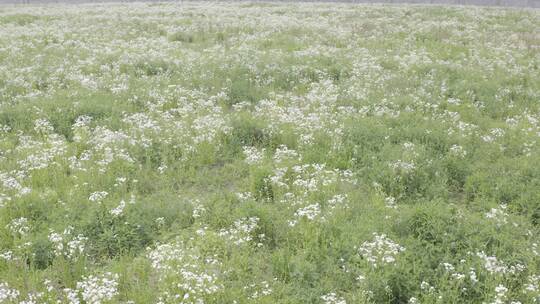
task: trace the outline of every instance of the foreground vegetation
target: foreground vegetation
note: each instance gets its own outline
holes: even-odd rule
[[[326,4],[216,3],[153,4],[0,6],[0,303],[497,303],[540,303],[540,147],[540,11],[464,7],[376,6]]]

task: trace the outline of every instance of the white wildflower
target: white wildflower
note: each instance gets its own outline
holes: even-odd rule
[[[339,297],[336,293],[332,292],[321,296],[321,298],[324,302],[324,304],[346,304],[346,302],[344,298],[343,297]]]
[[[366,241],[360,246],[358,250],[360,255],[366,259],[370,263],[375,267],[381,266],[387,264],[393,264],[396,260],[396,256],[401,252],[405,251],[405,248],[394,242],[391,239],[387,238],[385,234],[381,234],[373,233],[374,239],[371,241]]]
[[[123,212],[126,206],[126,204],[124,200],[121,200],[120,204],[115,208],[109,211],[110,214],[114,217],[119,217]]]
[[[93,202],[100,202],[104,200],[107,197],[108,193],[109,192],[103,191],[99,191],[91,193],[88,199]]]
[[[467,155],[467,151],[461,146],[455,144],[450,147],[450,153],[454,156],[461,158],[463,158]]]
[[[19,218],[14,219],[5,227],[7,228],[15,235],[24,236],[30,231],[30,227],[28,222],[28,218],[21,217]]]
[[[221,229],[218,234],[220,236],[231,242],[236,245],[239,245],[251,241],[253,238],[251,234],[258,226],[259,218],[255,217],[250,217],[248,218],[242,218],[235,221],[233,226],[228,229]]]
[[[312,204],[297,210],[294,215],[296,219],[289,222],[290,227],[291,226],[295,226],[300,218],[305,218],[309,220],[315,220],[321,213],[320,206],[317,202],[316,204]]]
[[[394,197],[390,196],[389,196],[385,198],[384,202],[386,207],[391,209],[395,209],[397,208],[396,199]]]
[[[14,301],[19,297],[20,293],[17,289],[10,288],[8,284],[4,282],[0,282],[0,303],[9,302]]]
[[[38,133],[48,134],[53,132],[55,130],[54,129],[51,123],[46,119],[36,119],[34,122],[34,130]]]
[[[245,161],[250,165],[258,164],[262,162],[264,155],[265,149],[260,150],[255,147],[245,146],[243,148],[243,152],[245,157]]]
[[[83,277],[83,281],[77,283],[77,289],[81,291],[82,297],[86,304],[100,304],[106,301],[112,300],[118,293],[118,274],[108,272],[102,275]]]
[[[502,204],[497,208],[493,208],[488,212],[485,215],[486,218],[491,219],[496,222],[497,225],[500,226],[507,223],[507,221],[508,213],[506,212],[507,206],[506,204]]]

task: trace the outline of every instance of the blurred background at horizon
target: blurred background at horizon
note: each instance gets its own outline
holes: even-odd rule
[[[391,4],[399,4],[403,3],[408,4],[419,4],[450,5],[468,5],[491,6],[513,7],[534,8],[540,8],[540,0],[334,0],[310,1],[312,0],[302,1],[293,1],[286,0],[282,1],[269,1],[272,2],[333,2],[356,3]],[[135,1],[129,0],[0,0],[0,4],[37,4],[60,3],[72,4],[91,3],[107,3],[150,2],[183,2],[176,0],[165,1],[163,0],[139,0]],[[249,1],[252,2],[265,2],[263,1]]]

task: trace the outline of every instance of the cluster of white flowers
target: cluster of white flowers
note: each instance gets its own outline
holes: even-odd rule
[[[222,264],[213,256],[203,256],[199,255],[196,249],[186,245],[182,242],[174,243],[158,245],[154,250],[149,251],[148,258],[157,275],[159,280],[163,282],[172,282],[171,286],[167,286],[167,294],[172,294],[172,298],[177,300],[181,299],[179,303],[186,304],[195,304],[204,303],[205,296],[214,294],[222,289],[223,285],[220,282]]]
[[[338,296],[336,293],[332,292],[321,296],[321,298],[324,302],[324,304],[346,304],[346,300],[342,297]]]
[[[411,142],[406,142],[402,143],[402,145],[403,149],[410,152],[415,150],[415,144]]]
[[[504,263],[499,261],[496,256],[490,256],[486,255],[483,251],[475,254],[480,258],[483,259],[485,268],[488,272],[493,273],[506,273],[508,269]]]
[[[385,205],[386,207],[391,209],[395,209],[397,208],[396,199],[394,197],[390,196],[389,196],[384,199]]]
[[[373,233],[374,237],[372,241],[365,241],[358,249],[359,254],[367,260],[373,267],[377,267],[395,263],[397,255],[401,252],[405,251],[405,248],[394,242],[391,239],[387,238],[385,234],[381,234]]]
[[[196,132],[196,136],[192,140],[197,144],[205,142],[213,142],[218,135],[222,133],[226,134],[230,132],[231,128],[226,120],[221,113],[217,113],[196,118],[193,123],[193,128]]]
[[[79,291],[73,289],[67,288],[63,289],[63,290],[66,302],[70,304],[79,304],[81,303],[79,293]]]
[[[280,145],[275,151],[273,158],[274,162],[279,164],[280,163],[286,160],[301,160],[301,158],[297,152],[296,150],[290,149],[286,146],[284,145]]]
[[[165,164],[161,164],[157,169],[157,170],[160,174],[164,174],[168,168],[169,167]]]
[[[55,231],[51,230],[48,237],[49,241],[53,243],[54,248],[54,252],[56,256],[64,256],[70,259],[83,255],[85,250],[86,243],[88,239],[84,235],[80,234],[75,236],[72,235],[73,227],[69,226],[63,231],[62,234],[54,232]]]
[[[430,293],[435,291],[435,287],[431,286],[432,285],[425,281],[422,281],[420,285],[420,289],[424,292],[426,292]]]
[[[75,121],[72,126],[73,129],[88,127],[90,123],[91,123],[93,119],[91,116],[85,115],[81,115],[76,118]]]
[[[532,253],[532,254],[536,256],[540,256],[540,252],[539,248],[538,243],[532,243],[530,248],[527,249]]]
[[[143,113],[139,112],[140,113],[126,114],[125,117],[121,120],[125,123],[132,126],[135,126],[139,132],[143,132],[147,131],[157,133],[161,131],[161,128],[155,120],[147,113]]]
[[[313,204],[311,204],[302,208],[298,209],[294,214],[295,219],[289,221],[289,226],[294,227],[298,222],[301,218],[305,218],[311,221],[312,221],[318,218],[321,213],[320,205],[317,203]]]
[[[348,209],[347,195],[343,194],[335,194],[325,202],[313,202],[310,196],[314,193],[319,193],[328,188],[330,191],[334,192],[336,186],[344,183],[356,184],[357,180],[354,179],[354,175],[350,170],[326,169],[326,164],[297,164],[290,167],[280,167],[274,168],[273,174],[266,180],[273,185],[283,190],[283,195],[279,198],[279,202],[286,205],[286,208],[294,210],[293,218],[288,221],[289,226],[294,227],[303,219],[310,221],[324,221],[329,218],[337,208]],[[282,146],[280,149],[284,151],[291,151]],[[297,154],[288,152],[289,156]]]
[[[12,233],[12,234],[20,236],[25,236],[30,230],[28,219],[23,217],[18,218],[14,219],[5,227],[8,228]]]
[[[466,275],[463,273],[456,271],[456,270],[455,266],[450,263],[446,262],[441,263],[447,273],[449,274],[451,279],[457,280],[461,280],[466,278]],[[471,276],[475,278],[476,278],[476,275],[473,268],[471,271],[472,272]],[[461,263],[465,263],[465,260],[461,260]]]
[[[77,282],[77,289],[80,290],[83,299],[85,303],[90,304],[100,304],[113,299],[118,293],[118,281],[119,275],[108,272],[102,275],[83,277],[83,281]]]
[[[245,146],[243,147],[243,151],[245,158],[245,162],[251,165],[257,164],[261,163],[264,157],[265,149],[260,150],[255,147],[249,146]]]
[[[504,263],[502,261],[498,260],[496,256],[490,256],[486,255],[483,251],[475,253],[477,254],[475,255],[483,260],[485,269],[492,274],[514,274],[523,272],[526,269],[524,265],[519,264],[508,266]]]
[[[126,202],[123,200],[122,199],[118,206],[110,210],[109,212],[113,217],[117,217],[121,216],[126,206]]]
[[[7,132],[11,131],[11,127],[7,125],[1,124],[0,125],[0,133],[9,133]]]
[[[54,129],[51,123],[46,119],[38,119],[34,121],[34,130],[38,133],[48,134],[53,132],[55,130]]]
[[[197,218],[199,218],[207,211],[203,204],[197,198],[190,203],[193,205],[192,217],[196,219]]]
[[[169,270],[172,270],[173,268],[172,262],[179,260],[183,258],[185,253],[183,246],[176,244],[162,244],[157,246],[154,250],[149,251],[148,257],[151,262],[152,267],[156,270],[163,273]]]
[[[460,158],[464,158],[467,154],[467,152],[462,146],[455,144],[451,146],[449,150],[450,150],[451,155],[453,155]]]
[[[21,170],[29,173],[35,170],[45,169],[51,165],[59,165],[58,162],[55,162],[55,158],[63,156],[67,151],[67,146],[64,138],[56,134],[50,134],[44,142],[33,142],[29,141],[26,145],[17,147],[17,150],[23,155],[27,155],[23,158],[18,160],[17,163]]]
[[[270,180],[274,185],[287,190],[294,190],[298,192],[303,196],[306,196],[310,193],[320,191],[324,188],[341,182],[346,183],[356,184],[357,180],[352,177],[354,177],[352,172],[348,170],[333,169],[333,170],[326,169],[326,164],[302,164],[289,167],[279,167],[274,169],[274,174],[270,176]]]
[[[497,208],[493,208],[488,212],[485,215],[485,217],[494,221],[499,226],[506,224],[507,222],[508,213],[506,212],[507,206],[506,204],[502,204]]]
[[[15,175],[15,178],[11,172],[10,174],[6,173],[0,172],[0,182],[3,187],[7,190],[11,191],[15,191],[15,197],[21,197],[30,193],[31,193],[31,189],[28,187],[22,186],[24,185],[20,183],[18,179],[21,179],[20,174]],[[6,200],[10,200],[12,198],[6,198]]]
[[[328,200],[328,207],[331,209],[338,208],[336,207],[348,208],[347,200],[348,196],[345,194],[337,194]]]
[[[238,192],[240,193],[236,193],[237,198],[242,202],[246,202],[246,201],[254,199],[253,198],[253,194],[250,192]]]
[[[43,302],[42,298],[45,294],[42,292],[32,292],[27,294],[25,299],[19,302],[19,304],[38,304]]]
[[[127,180],[127,178],[123,177],[118,177],[115,179],[115,183],[114,186],[117,187],[123,185]]]
[[[16,259],[12,251],[10,250],[6,250],[8,251],[2,252],[0,254],[0,259],[2,259],[6,261],[10,261]]]
[[[258,299],[265,296],[272,294],[273,290],[271,286],[271,283],[267,281],[263,281],[258,284],[254,283],[244,287],[244,291],[248,292],[248,298],[251,299]]]
[[[452,264],[447,262],[444,262],[440,264],[445,268],[446,273],[447,272],[452,272],[456,269],[455,268]]]
[[[475,269],[471,267],[469,270],[469,278],[472,284],[474,284],[478,282],[478,277],[477,277]]]
[[[491,303],[489,304],[505,304],[506,302],[506,298],[507,298],[506,294],[508,291],[508,289],[503,285],[497,285],[495,289],[495,297]]]
[[[401,172],[408,173],[413,171],[416,167],[414,163],[412,162],[408,162],[401,160],[397,160],[397,161],[390,163],[389,166],[397,172]]]
[[[101,202],[108,196],[108,192],[104,191],[99,191],[91,193],[88,199],[93,202]]]
[[[7,202],[11,201],[11,197],[8,196],[2,193],[0,193],[0,208],[3,208],[7,203]]]
[[[490,133],[485,135],[481,136],[481,138],[484,142],[491,143],[495,141],[496,139],[501,137],[504,136],[505,132],[503,129],[499,128],[494,128],[490,130]]]
[[[415,297],[411,297],[408,301],[408,304],[419,304],[419,300]]]
[[[538,293],[540,289],[540,275],[533,275],[535,274],[528,276],[527,280],[527,284],[525,286],[525,291],[528,292],[534,293]],[[540,297],[540,294],[537,295]]]
[[[250,242],[253,239],[252,232],[257,229],[259,220],[259,218],[255,217],[250,217],[248,218],[243,218],[239,219],[234,222],[233,226],[228,229],[221,229],[218,234],[220,236],[231,242],[236,245],[239,245]]]
[[[0,303],[14,301],[19,297],[20,293],[17,289],[10,288],[8,284],[4,282],[0,282]]]

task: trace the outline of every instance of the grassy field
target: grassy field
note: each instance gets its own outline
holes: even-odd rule
[[[540,11],[485,8],[327,4],[218,3],[151,4],[136,3],[98,5],[0,6],[0,303],[164,303],[192,304],[291,303],[353,304],[358,303],[462,303],[527,304],[540,302]]]

